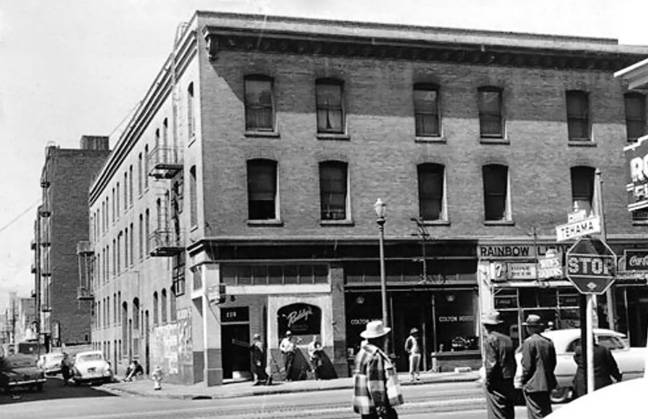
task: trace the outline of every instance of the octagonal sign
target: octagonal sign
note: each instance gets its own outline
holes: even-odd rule
[[[589,238],[583,238],[574,244],[566,253],[566,276],[578,290],[581,294],[603,294],[613,284],[616,272],[616,255],[607,244],[597,239]]]

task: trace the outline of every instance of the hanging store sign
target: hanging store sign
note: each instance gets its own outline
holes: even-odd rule
[[[559,278],[563,276],[563,271],[560,256],[554,252],[550,253],[549,252],[543,257],[538,257],[538,278],[540,279]]]
[[[508,270],[508,276],[507,274],[509,280],[533,280],[537,278],[537,271],[535,263],[508,263],[507,272]]]
[[[624,249],[625,264],[624,271],[648,271],[648,249]]]
[[[648,207],[648,135],[640,138],[636,143],[624,147],[624,151],[627,171],[629,174],[630,183],[625,186],[628,193],[628,210],[633,211]]]

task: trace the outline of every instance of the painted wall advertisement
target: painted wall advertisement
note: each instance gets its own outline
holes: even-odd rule
[[[192,370],[192,356],[191,322],[189,310],[178,310],[177,321],[163,326],[154,327],[151,336],[151,346],[152,366],[159,365],[162,369],[166,377],[172,382],[187,382],[191,380]]]

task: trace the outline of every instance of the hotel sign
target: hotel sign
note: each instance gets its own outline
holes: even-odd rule
[[[629,174],[630,183],[625,186],[628,193],[628,210],[633,211],[648,207],[648,136],[643,136],[635,143],[624,147],[624,151],[626,162],[627,171]]]

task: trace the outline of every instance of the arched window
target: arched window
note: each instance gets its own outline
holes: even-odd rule
[[[156,327],[157,326],[159,321],[159,299],[157,291],[156,290],[153,294],[153,323]]]
[[[166,324],[167,322],[167,293],[166,289],[162,289],[161,294],[160,315],[162,324]]]

